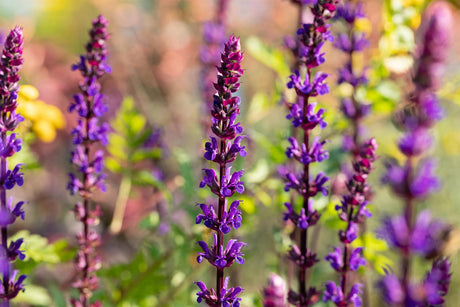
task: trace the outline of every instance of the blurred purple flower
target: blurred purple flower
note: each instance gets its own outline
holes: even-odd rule
[[[98,289],[98,280],[94,272],[100,268],[101,264],[100,258],[97,254],[96,249],[100,244],[100,238],[96,232],[89,230],[89,226],[97,223],[101,213],[98,205],[91,209],[90,205],[92,192],[97,189],[105,191],[104,180],[106,176],[103,172],[104,163],[103,150],[94,151],[90,156],[91,145],[99,142],[103,145],[107,145],[108,123],[99,123],[99,119],[108,109],[104,96],[100,91],[101,87],[99,80],[104,74],[112,72],[107,62],[107,50],[106,41],[109,36],[107,29],[108,23],[104,16],[100,15],[92,22],[92,28],[89,33],[90,39],[86,46],[86,53],[80,56],[77,64],[72,65],[72,70],[79,70],[83,78],[79,85],[80,93],[76,94],[69,107],[69,112],[76,112],[79,117],[77,125],[71,132],[73,139],[74,148],[71,153],[71,163],[76,166],[79,175],[71,173],[68,188],[72,195],[78,192],[84,201],[76,204],[74,208],[76,219],[83,223],[83,232],[76,234],[79,247],[75,261],[76,268],[78,272],[77,278],[73,283],[73,287],[79,290],[79,297],[71,299],[71,304],[76,307],[81,306],[100,306],[100,302],[97,301],[89,305],[89,299],[92,295],[92,291]]]
[[[272,273],[269,278],[267,286],[263,290],[263,301],[262,303],[264,307],[287,307],[287,298],[286,300],[287,292],[287,288],[286,283],[282,277],[276,274]]]

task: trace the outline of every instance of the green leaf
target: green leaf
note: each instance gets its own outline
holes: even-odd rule
[[[26,303],[35,306],[50,306],[52,302],[51,297],[46,289],[29,283],[26,287],[26,291],[20,292],[14,300],[17,303]]]
[[[344,229],[346,228],[347,224],[338,217],[337,212],[335,209],[335,205],[339,202],[335,200],[331,200],[325,207],[321,214],[321,221],[328,227],[335,230]]]
[[[55,307],[65,307],[67,306],[67,302],[62,290],[57,287],[57,285],[53,284],[49,286],[49,290]]]
[[[124,136],[117,134],[113,133],[109,135],[109,142],[107,146],[108,152],[113,156],[122,161],[127,161],[128,157],[127,146],[126,138]]]
[[[62,262],[62,259],[68,257],[68,243],[64,240],[60,240],[50,244],[47,238],[41,236],[36,234],[30,234],[28,231],[24,230],[16,233],[14,236],[10,237],[11,240],[16,240],[19,238],[23,238],[24,242],[21,248],[26,254],[25,262],[29,261],[33,261],[37,263],[41,263],[56,264]]]
[[[192,162],[187,152],[182,149],[178,148],[174,148],[173,153],[176,159],[179,164],[179,170],[181,175],[183,179],[183,185],[182,189],[184,193],[184,199],[193,199],[196,197],[196,193],[198,184],[196,181]],[[199,192],[204,191],[204,189],[200,189]]]
[[[111,157],[107,157],[105,161],[105,165],[111,172],[116,173],[121,173],[123,170],[122,166],[113,158]]]
[[[239,208],[248,213],[248,214],[252,214],[256,212],[256,208],[254,200],[254,198],[251,198],[247,196],[243,196],[239,197],[242,202],[240,202]]]
[[[246,182],[249,183],[259,183],[263,181],[269,176],[270,172],[269,166],[267,161],[265,159],[261,159],[248,171],[247,171],[244,177]]]
[[[274,70],[278,74],[280,78],[284,79],[288,76],[290,72],[290,68],[285,59],[281,50],[277,49],[272,49],[265,45],[262,40],[256,37],[252,36],[247,39],[246,44],[246,48],[251,56],[268,67]]]

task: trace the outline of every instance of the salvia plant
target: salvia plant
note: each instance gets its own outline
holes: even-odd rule
[[[123,75],[111,80],[136,90],[135,99],[114,88],[111,93],[122,100],[120,109],[113,112],[112,126],[104,122],[109,108],[100,83],[111,68],[107,63],[108,22],[102,14],[93,21],[85,51],[70,69],[80,72],[79,88],[68,109],[76,118],[70,133],[72,140],[70,180],[63,184],[76,199],[71,214],[76,216],[78,231],[74,245],[52,232],[58,225],[55,212],[31,227],[47,231],[46,237],[21,228],[26,198],[41,194],[27,178],[27,190],[15,195],[15,187],[24,185],[23,171],[40,171],[40,178],[60,178],[58,159],[52,162],[52,171],[39,167],[48,151],[35,150],[45,142],[53,144],[64,138],[65,119],[58,109],[39,100],[38,84],[19,87],[19,71],[23,65],[23,29],[17,26],[7,35],[0,34],[0,228],[0,306],[20,305],[92,307],[105,306],[190,306],[197,303],[213,307],[262,306],[266,307],[311,306],[364,307],[384,306],[411,307],[447,307],[447,295],[454,286],[450,258],[455,226],[442,221],[431,212],[429,197],[442,186],[433,156],[435,141],[433,128],[445,116],[439,97],[458,86],[458,80],[441,81],[447,60],[453,25],[450,3],[434,1],[428,5],[424,19],[418,14],[428,1],[383,0],[381,37],[369,36],[370,20],[365,17],[364,7],[373,7],[378,0],[363,2],[356,0],[287,0],[287,6],[294,6],[292,20],[297,23],[295,36],[285,42],[294,59],[288,62],[280,49],[268,47],[254,36],[246,40],[254,58],[281,76],[268,90],[257,92],[248,107],[248,118],[258,125],[250,132],[265,153],[251,149],[256,166],[244,173],[240,166],[248,148],[239,117],[242,106],[238,93],[243,72],[240,38],[227,35],[227,16],[230,0],[214,0],[216,10],[205,12],[209,1],[177,1],[179,7],[168,10],[213,17],[203,26],[204,46],[200,49],[201,71],[187,62],[188,50],[195,43],[186,19],[174,20],[178,14],[166,14],[160,19],[168,25],[161,38],[167,47],[155,45],[159,52],[149,59],[160,64],[142,75],[142,54],[127,57],[125,73],[138,68],[142,77],[131,82]],[[198,181],[206,200],[190,207],[190,199],[196,195],[194,156],[179,145],[168,158],[166,143],[178,135],[169,131],[170,124],[182,129],[186,107],[171,118],[164,117],[164,128],[156,129],[148,122],[158,114],[143,114],[135,105],[156,92],[167,102],[173,102],[165,85],[176,71],[188,73],[185,68],[198,71],[205,112],[199,116],[207,137],[202,150],[204,168]],[[329,190],[329,174],[340,167],[341,157],[328,152],[323,131],[336,114],[319,107],[317,100],[329,93],[325,47],[336,46],[337,61],[327,61],[337,67],[337,91],[340,95],[337,107],[344,115],[328,127],[328,137],[344,138],[341,146],[347,157],[346,170]],[[382,180],[402,205],[394,216],[385,216],[375,232],[369,225],[371,197],[379,191],[375,185],[371,194],[371,175],[378,171],[377,147],[385,156]],[[394,149],[376,137],[368,138],[366,127],[371,108],[379,121],[393,111],[392,121],[401,135]],[[289,126],[286,140],[272,141],[255,130],[259,127],[276,130],[261,119],[283,115],[273,113],[285,106]],[[121,179],[118,189],[109,189],[106,199],[117,198],[111,224],[109,211],[103,218],[99,199],[106,190],[106,168]],[[137,25],[135,3],[126,10],[114,10],[121,21],[131,21],[122,31],[114,31],[122,51],[127,49],[118,38]],[[376,241],[393,250],[396,265],[371,258]],[[287,274],[289,280],[272,273],[265,285],[259,283],[263,264]],[[292,231],[288,239],[278,220],[263,215],[277,211],[284,198],[283,224]],[[244,243],[238,238],[244,210],[262,214],[249,214]],[[437,151],[444,146],[460,148],[449,132],[442,136]],[[380,44],[369,53],[371,66],[364,68],[363,53],[373,40]],[[54,53],[36,54],[31,63],[48,63]],[[266,248],[286,245],[291,244],[286,255],[275,255]],[[48,273],[52,265],[73,261],[73,268],[60,276],[66,265]],[[273,169],[286,158],[285,164],[279,168],[282,180],[271,178]],[[329,226],[330,241],[320,242],[320,230]],[[24,79],[42,77],[26,66]],[[110,255],[110,265],[102,265],[103,246]],[[155,193],[150,204],[136,200],[145,199],[147,189]],[[288,16],[275,12],[273,25]],[[54,190],[38,205],[49,206],[48,197],[55,198]],[[413,36],[421,20],[417,49]],[[152,88],[144,87],[145,76],[152,77]],[[156,168],[158,160],[169,166],[162,172]],[[254,268],[247,265],[257,257],[246,257],[250,252],[258,257]],[[386,209],[377,206],[372,213],[378,215]],[[153,211],[145,217],[143,210],[130,210],[135,207]],[[212,281],[197,277],[205,271]],[[40,89],[43,98],[56,97]],[[141,51],[134,39],[129,47]],[[243,296],[243,285],[253,293]],[[265,76],[256,88],[271,80]],[[376,268],[380,276],[365,273]],[[62,291],[67,283],[71,295]],[[270,242],[271,228],[277,229]],[[143,218],[135,227],[131,221]],[[396,100],[403,102],[393,110]],[[279,97],[283,106],[274,103]],[[252,9],[250,0],[244,7]]]
[[[98,279],[95,273],[101,266],[101,260],[96,249],[100,244],[100,237],[92,227],[98,224],[101,211],[98,205],[94,206],[92,200],[93,194],[96,190],[105,191],[104,152],[96,147],[98,144],[107,145],[108,123],[100,123],[100,118],[108,109],[104,96],[101,92],[100,78],[111,70],[107,63],[107,50],[106,41],[109,35],[107,31],[108,21],[101,14],[93,22],[93,26],[89,33],[90,39],[86,46],[86,53],[80,56],[80,61],[72,66],[72,70],[79,70],[83,78],[79,85],[80,93],[75,95],[68,111],[77,113],[79,117],[77,125],[72,131],[74,149],[71,153],[71,163],[76,167],[76,173],[71,173],[68,188],[72,195],[77,194],[83,199],[74,206],[76,220],[82,223],[82,231],[76,235],[79,247],[75,261],[77,270],[77,278],[72,286],[79,290],[79,296],[71,300],[72,306],[80,307],[91,306],[101,306],[101,302],[97,301],[93,303],[89,302],[93,291],[98,288]]]
[[[203,251],[198,254],[197,260],[199,264],[205,259],[216,268],[216,287],[208,289],[204,282],[198,281],[197,285],[200,289],[197,300],[199,302],[205,301],[207,305],[213,307],[228,306],[240,306],[238,294],[244,289],[240,287],[228,287],[229,277],[225,277],[224,270],[235,262],[244,264],[244,255],[241,250],[246,244],[235,239],[230,239],[225,244],[224,235],[240,227],[242,218],[241,212],[238,208],[240,201],[236,200],[228,204],[228,199],[236,193],[241,193],[245,190],[241,179],[243,171],[232,171],[231,163],[239,156],[246,156],[245,147],[240,145],[244,137],[240,135],[243,131],[241,125],[235,121],[240,110],[240,98],[234,94],[240,87],[239,79],[243,73],[241,66],[242,56],[239,38],[231,36],[225,44],[221,57],[221,63],[218,69],[217,82],[213,84],[217,92],[214,95],[212,114],[212,131],[214,135],[210,137],[210,141],[205,144],[204,158],[217,164],[217,172],[213,169],[204,169],[204,177],[200,184],[201,188],[208,186],[212,193],[216,195],[218,199],[217,204],[199,204],[202,211],[196,218],[196,223],[199,224],[203,222],[205,226],[213,231],[213,242],[209,245],[203,241],[197,242]]]
[[[442,239],[450,227],[433,218],[429,210],[419,211],[417,207],[421,206],[420,202],[439,188],[440,182],[434,173],[435,169],[435,162],[423,155],[433,143],[433,138],[430,134],[430,128],[443,117],[443,112],[435,93],[440,85],[440,78],[443,72],[449,44],[449,36],[452,29],[452,15],[446,4],[439,2],[430,7],[427,16],[427,23],[423,26],[422,41],[418,50],[412,79],[413,90],[407,98],[407,102],[395,116],[395,121],[404,133],[398,143],[399,150],[405,157],[402,165],[392,159],[386,163],[387,168],[383,180],[404,202],[402,214],[384,219],[380,233],[390,246],[399,252],[401,261],[400,274],[389,271],[379,284],[386,302],[392,306],[444,306],[444,296],[448,293],[451,274],[449,259],[442,255]],[[432,266],[422,281],[415,281],[413,271],[415,256],[420,256],[425,259],[432,260]]]
[[[154,186],[164,191],[165,187],[161,182],[162,173],[155,165],[157,160],[161,158],[163,145],[160,129],[151,127],[147,122],[147,119],[136,108],[132,97],[126,97],[123,101],[116,117],[111,123],[111,127],[113,131],[109,133],[107,149],[110,155],[106,160],[106,166],[112,172],[121,175],[121,182],[112,220],[110,227],[110,231],[115,234],[121,231],[127,203],[133,186]]]
[[[314,74],[312,70],[325,62],[325,54],[321,49],[325,42],[333,39],[327,22],[334,14],[338,1],[321,0],[317,1],[306,1],[311,5],[311,12],[314,17],[311,23],[303,24],[297,31],[298,39],[295,53],[300,63],[299,68],[303,70],[304,78],[297,69],[290,77],[290,81],[287,85],[289,89],[294,89],[298,97],[295,103],[290,104],[290,112],[287,117],[295,128],[302,130],[300,146],[298,140],[294,137],[289,138],[290,145],[286,151],[287,157],[300,162],[302,169],[298,174],[295,170],[285,170],[283,176],[286,182],[285,191],[294,190],[302,197],[302,207],[299,214],[294,203],[286,203],[287,210],[284,214],[284,219],[289,220],[300,229],[300,238],[299,245],[292,245],[288,258],[298,266],[298,291],[289,290],[289,302],[296,306],[311,306],[319,300],[320,292],[314,287],[308,287],[307,272],[318,260],[316,255],[308,246],[308,229],[318,222],[320,215],[313,205],[313,197],[320,193],[326,196],[328,191],[325,185],[329,178],[321,172],[314,176],[310,173],[310,164],[328,159],[329,154],[323,147],[326,141],[321,141],[319,137],[312,138],[312,130],[318,126],[322,129],[328,126],[323,117],[325,110],[316,108],[317,103],[311,101],[311,98],[329,93],[329,88],[325,81],[328,75],[319,71]]]
[[[335,208],[341,220],[345,222],[346,228],[339,231],[339,239],[343,247],[335,247],[333,251],[326,256],[325,260],[329,261],[330,265],[340,275],[340,281],[337,285],[332,281],[327,282],[323,298],[324,302],[330,300],[337,306],[350,306],[351,303],[356,307],[362,306],[361,294],[363,285],[359,283],[355,283],[350,287],[348,283],[350,279],[349,273],[352,271],[357,271],[359,267],[366,264],[366,260],[362,256],[363,247],[358,247],[352,248],[351,243],[355,241],[358,237],[359,225],[363,223],[365,219],[372,216],[367,207],[368,202],[366,198],[368,194],[369,186],[367,181],[369,173],[373,170],[373,163],[376,159],[377,142],[372,138],[361,145],[360,153],[353,164],[354,173],[347,183],[348,194],[344,195],[340,204]]]
[[[12,189],[16,186],[23,186],[23,174],[21,171],[22,164],[17,164],[10,170],[8,166],[8,159],[21,150],[22,142],[18,135],[13,132],[23,120],[22,116],[16,112],[19,87],[18,82],[21,79],[18,73],[23,63],[23,30],[19,27],[15,27],[6,38],[3,48],[0,65],[0,97],[1,101],[0,110],[0,139],[1,143],[0,158],[0,174],[1,178],[0,195],[1,206],[0,215],[1,237],[0,266],[1,273],[0,298],[0,306],[10,306],[10,300],[17,296],[19,292],[25,290],[23,283],[26,278],[25,274],[18,276],[18,270],[14,270],[12,264],[16,259],[24,260],[25,256],[20,249],[23,242],[22,238],[8,241],[8,226],[14,223],[17,217],[24,219],[25,214],[23,210],[24,201],[15,202],[12,196],[7,197],[7,191]]]
[[[263,301],[262,303],[264,307],[287,307],[287,288],[286,283],[282,277],[276,274],[272,273],[269,278],[267,286],[263,290]]]
[[[334,19],[344,24],[345,30],[337,35],[334,43],[335,47],[346,54],[346,61],[342,68],[340,68],[337,83],[340,85],[345,83],[352,86],[352,90],[350,95],[341,99],[341,110],[349,122],[350,129],[344,133],[343,147],[346,151],[350,151],[354,157],[360,156],[360,149],[364,131],[364,127],[362,123],[364,117],[370,113],[370,104],[364,102],[358,93],[359,89],[368,83],[368,79],[366,76],[366,70],[356,67],[356,54],[362,52],[369,43],[365,33],[359,29],[356,25],[359,19],[365,18],[362,2],[354,3],[350,1],[344,1],[337,9]]]

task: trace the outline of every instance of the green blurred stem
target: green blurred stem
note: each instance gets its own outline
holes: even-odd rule
[[[121,231],[127,203],[131,189],[132,183],[132,179],[131,172],[127,172],[123,175],[119,190],[119,191],[111,224],[110,225],[110,232],[113,234],[117,234]]]

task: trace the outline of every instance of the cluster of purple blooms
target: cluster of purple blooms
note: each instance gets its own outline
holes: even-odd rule
[[[364,143],[361,147],[359,157],[354,162],[353,167],[355,171],[347,183],[348,194],[343,196],[341,204],[336,206],[336,210],[341,220],[345,222],[347,226],[345,230],[339,231],[339,238],[343,245],[343,248],[336,247],[333,252],[329,253],[324,259],[330,262],[331,267],[340,275],[340,283],[338,286],[332,281],[327,282],[323,298],[324,302],[330,300],[337,306],[348,306],[351,304],[356,307],[362,306],[361,294],[363,285],[359,283],[353,284],[348,293],[347,284],[348,271],[356,271],[361,266],[367,264],[362,255],[363,248],[359,247],[352,249],[350,244],[358,238],[358,227],[365,219],[370,217],[371,215],[367,208],[368,202],[366,197],[369,193],[369,186],[367,182],[368,176],[373,168],[373,164],[376,159],[377,142],[372,138]]]
[[[353,91],[350,97],[343,97],[341,100],[341,110],[345,116],[351,123],[351,130],[344,134],[343,145],[343,149],[352,152],[354,157],[359,156],[360,144],[364,128],[361,123],[364,117],[370,113],[370,104],[360,101],[356,93],[359,88],[367,85],[368,81],[365,68],[362,72],[357,72],[355,67],[353,67],[353,57],[355,53],[363,51],[369,44],[366,34],[358,30],[356,26],[356,21],[361,18],[365,18],[362,2],[354,3],[350,2],[345,2],[338,7],[334,19],[344,25],[345,31],[337,35],[334,46],[338,49],[344,52],[347,56],[345,64],[339,70],[338,83],[339,85],[344,83],[349,84],[353,87]]]
[[[78,175],[70,173],[70,180],[68,186],[70,193],[80,195],[83,200],[75,205],[74,210],[76,219],[83,224],[83,230],[77,236],[79,248],[75,261],[78,273],[77,280],[73,283],[73,287],[79,290],[79,297],[71,299],[71,304],[76,307],[97,306],[102,306],[101,302],[97,301],[91,304],[89,302],[92,292],[98,288],[98,279],[95,273],[101,266],[101,260],[95,249],[100,245],[100,236],[90,227],[98,224],[101,212],[99,206],[92,206],[91,201],[92,195],[95,190],[106,191],[104,180],[106,176],[103,172],[104,164],[103,150],[95,150],[98,143],[106,146],[107,142],[108,123],[100,123],[100,118],[108,109],[101,91],[99,80],[105,73],[109,73],[111,69],[107,62],[107,50],[106,41],[109,36],[107,31],[108,21],[100,14],[93,22],[93,26],[89,33],[90,39],[86,46],[86,53],[80,56],[80,61],[72,66],[72,70],[79,70],[84,80],[79,85],[80,93],[74,95],[74,99],[69,108],[69,112],[75,112],[79,115],[78,124],[72,131],[74,148],[71,154],[71,163],[75,165]]]
[[[20,249],[23,242],[23,238],[8,242],[8,226],[14,223],[18,217],[24,220],[23,201],[15,203],[12,197],[7,198],[7,191],[17,186],[23,186],[23,174],[21,171],[22,164],[15,165],[12,170],[8,169],[8,159],[16,153],[20,151],[22,146],[22,141],[14,131],[23,120],[22,116],[16,112],[19,87],[18,82],[21,79],[18,73],[23,63],[23,33],[21,28],[15,27],[6,38],[3,47],[0,63],[0,160],[0,178],[1,182],[0,191],[0,199],[1,203],[0,212],[1,241],[0,254],[0,272],[1,276],[0,293],[0,306],[9,306],[10,300],[17,296],[20,291],[24,291],[24,287],[23,283],[26,278],[25,274],[18,277],[18,271],[12,269],[12,262],[17,259],[24,260],[25,256]]]
[[[310,9],[313,16],[313,21],[302,25],[297,31],[297,39],[291,41],[288,45],[297,58],[297,68],[290,77],[287,87],[295,90],[297,97],[296,102],[289,105],[290,112],[287,117],[295,128],[300,128],[303,132],[301,145],[295,137],[289,138],[290,145],[286,151],[287,157],[299,162],[302,166],[301,172],[283,170],[282,175],[286,182],[285,191],[294,190],[302,197],[302,207],[298,214],[291,203],[285,203],[287,210],[284,214],[284,220],[290,220],[300,231],[300,247],[294,244],[290,249],[288,258],[294,262],[298,268],[298,275],[299,287],[298,291],[290,290],[288,299],[290,303],[296,306],[311,306],[319,300],[320,292],[314,287],[307,288],[307,272],[318,260],[315,253],[308,248],[308,229],[319,221],[320,215],[313,207],[313,197],[320,193],[326,196],[329,190],[324,186],[328,179],[323,172],[311,177],[310,163],[320,162],[328,158],[329,154],[322,146],[326,143],[318,138],[310,139],[311,131],[318,126],[322,129],[328,125],[324,120],[324,109],[317,109],[315,103],[309,101],[311,97],[327,94],[330,90],[325,81],[328,75],[319,71],[313,76],[312,70],[325,62],[325,54],[321,49],[325,42],[333,40],[327,21],[334,15],[338,1],[326,0],[304,1],[294,3],[312,5]],[[304,71],[305,77],[301,76],[300,70]]]
[[[218,198],[218,204],[200,204],[203,213],[197,216],[196,223],[204,222],[205,226],[214,231],[214,242],[210,245],[203,241],[197,242],[203,251],[198,253],[197,262],[201,263],[205,258],[217,270],[216,289],[208,289],[202,281],[196,282],[201,291],[197,293],[197,301],[206,303],[212,307],[238,307],[241,299],[236,296],[244,289],[240,287],[228,288],[228,277],[224,279],[224,268],[231,266],[235,262],[243,265],[244,259],[241,250],[246,244],[233,239],[228,240],[227,244],[224,243],[224,235],[230,232],[231,228],[238,229],[241,224],[241,213],[238,207],[241,201],[233,201],[229,207],[226,200],[236,192],[241,194],[244,190],[243,182],[240,181],[243,171],[236,171],[232,173],[230,163],[236,159],[237,155],[246,156],[245,146],[239,145],[243,137],[237,135],[243,132],[240,123],[235,122],[236,118],[239,113],[240,99],[233,94],[238,90],[240,85],[239,80],[243,73],[241,62],[243,58],[239,38],[231,36],[225,44],[221,57],[221,63],[218,69],[217,82],[213,84],[216,91],[211,112],[212,118],[212,124],[211,129],[214,135],[210,137],[210,141],[205,144],[204,158],[218,165],[218,173],[213,169],[204,169],[204,178],[200,185],[201,189],[207,185]]]
[[[264,307],[287,307],[286,290],[286,284],[283,278],[276,274],[272,273],[269,278],[268,285],[264,288],[263,293],[263,303],[262,303]]]
[[[429,159],[421,159],[422,153],[428,150],[432,142],[432,138],[429,132],[429,128],[442,117],[442,110],[434,93],[439,88],[440,80],[443,71],[449,43],[449,34],[452,29],[452,16],[447,4],[439,2],[428,8],[429,16],[423,35],[423,41],[419,50],[413,78],[414,91],[408,98],[409,102],[398,115],[397,122],[404,133],[398,144],[400,150],[406,157],[404,165],[400,165],[393,160],[387,163],[387,170],[383,178],[384,182],[390,185],[395,193],[405,200],[404,214],[385,218],[380,234],[387,241],[391,248],[397,249],[401,256],[401,277],[389,272],[380,283],[385,300],[390,306],[405,306],[409,307],[422,306],[444,305],[444,296],[447,294],[450,280],[450,263],[448,258],[443,257],[440,251],[442,239],[449,227],[437,220],[433,220],[429,211],[424,210],[416,214],[416,202],[428,196],[439,187],[439,179],[434,175],[435,163]],[[411,275],[411,263],[414,255],[419,255],[426,259],[434,259],[431,270],[427,273],[425,279],[420,282],[414,281]]]

